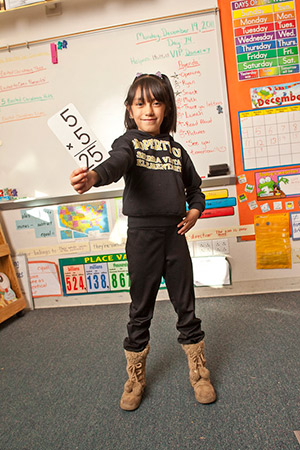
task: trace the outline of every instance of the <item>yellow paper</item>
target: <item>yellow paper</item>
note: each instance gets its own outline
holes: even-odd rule
[[[291,251],[289,227],[289,216],[286,212],[281,214],[276,214],[260,215],[254,217],[256,245],[257,269],[268,269],[291,268]]]

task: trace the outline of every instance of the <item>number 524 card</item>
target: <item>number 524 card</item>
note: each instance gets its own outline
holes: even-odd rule
[[[102,160],[107,158],[107,152],[87,124],[74,105],[70,103],[48,120],[48,126],[58,138],[68,152],[75,160],[80,167],[86,167],[90,170],[99,165]]]

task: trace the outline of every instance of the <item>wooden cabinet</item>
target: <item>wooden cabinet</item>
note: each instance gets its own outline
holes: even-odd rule
[[[14,267],[10,253],[10,249],[5,239],[5,238],[2,230],[0,226],[0,272],[3,272],[9,278],[10,282],[10,286],[16,295],[17,299],[8,304],[3,307],[0,307],[0,323],[1,323],[16,314],[24,311],[26,307],[26,303],[22,293],[20,287]]]

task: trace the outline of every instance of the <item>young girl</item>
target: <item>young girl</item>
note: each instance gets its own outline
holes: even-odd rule
[[[176,142],[170,134],[176,131],[177,112],[173,89],[167,76],[157,73],[156,75],[138,74],[129,89],[126,101],[125,124],[127,131],[113,143],[109,158],[90,172],[85,168],[74,169],[70,177],[71,184],[80,195],[94,186],[103,186],[117,181],[124,175],[123,213],[128,216],[128,231],[126,249],[131,285],[130,289],[131,301],[127,328],[128,334],[124,341],[124,347],[127,364],[128,379],[125,384],[120,406],[125,410],[134,410],[139,407],[146,384],[146,358],[149,351],[149,329],[153,315],[156,297],[163,276],[165,280],[170,299],[178,317],[176,326],[179,333],[178,340],[187,355],[190,379],[197,400],[201,403],[213,403],[216,399],[216,394],[210,381],[204,353],[204,333],[201,329],[201,320],[195,317],[195,302],[192,265],[185,235],[195,224],[205,207],[205,197],[200,188],[201,181],[188,154],[180,144]],[[186,213],[186,201],[190,209]]]

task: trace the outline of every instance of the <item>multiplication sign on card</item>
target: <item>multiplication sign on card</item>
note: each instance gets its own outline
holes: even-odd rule
[[[67,151],[74,159],[80,167],[86,167],[90,170],[99,165],[107,154],[107,152],[93,132],[89,127],[75,106],[70,103],[48,120],[48,125]]]

